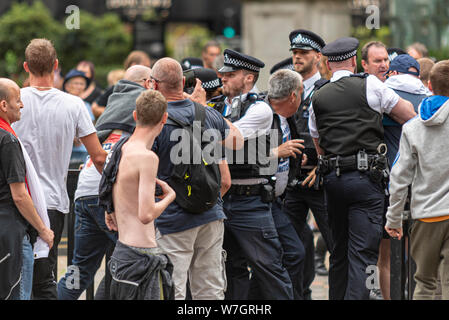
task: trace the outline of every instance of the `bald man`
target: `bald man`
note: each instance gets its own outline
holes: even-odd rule
[[[8,79],[0,79],[0,226],[0,244],[0,261],[0,299],[12,299],[29,300],[31,295],[34,259],[32,245],[30,241],[30,225],[37,231],[39,235],[51,248],[53,244],[54,233],[44,223],[36,210],[35,206],[26,186],[26,172],[33,170],[31,163],[25,163],[24,154],[16,135],[10,125],[20,119],[23,106],[20,96],[20,89],[16,83]]]
[[[94,276],[100,265],[108,246],[115,246],[117,239],[117,233],[109,230],[105,223],[104,209],[98,205],[98,192],[101,175],[94,168],[91,160],[87,159],[79,177],[77,189],[75,193],[75,209],[76,217],[75,224],[80,227],[75,229],[75,245],[72,264],[65,276],[58,282],[58,300],[77,300],[81,294],[94,281]],[[135,123],[133,116],[137,97],[144,91],[149,89],[150,83],[151,69],[145,66],[137,65],[129,68],[126,72],[124,78],[115,85],[113,93],[109,98],[105,112],[98,119],[96,125],[97,133],[104,150],[109,153],[114,145],[121,139],[130,135],[134,131]],[[108,299],[101,290],[95,298],[102,299]]]
[[[219,300],[224,298],[225,285],[223,248],[222,248],[224,229],[223,221],[225,217],[222,206],[221,196],[212,208],[200,214],[191,214],[174,202],[168,206],[156,221],[157,233],[156,238],[158,246],[168,255],[174,266],[173,277],[175,288],[175,298],[181,300],[186,298],[186,291],[187,277],[189,277],[191,295],[194,300],[199,299]],[[164,58],[157,61],[153,67],[151,77],[151,84],[154,90],[160,91],[168,102],[167,111],[170,117],[186,122],[194,122],[195,108],[193,101],[184,97],[183,90],[185,80],[181,66],[176,60],[169,58]],[[174,166],[170,157],[172,148],[178,143],[170,138],[172,132],[178,128],[173,125],[165,125],[162,131],[155,141],[152,149],[159,157],[158,179],[169,182]],[[243,144],[243,139],[239,131],[230,122],[228,123],[215,109],[207,107],[205,111],[205,129],[215,129],[217,133],[217,140],[231,148]],[[219,166],[222,177],[226,179],[227,188],[221,190],[223,196],[230,184],[230,175],[226,163],[222,162]]]

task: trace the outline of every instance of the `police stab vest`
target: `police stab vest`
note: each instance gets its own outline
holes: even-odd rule
[[[326,155],[343,156],[354,155],[360,150],[364,150],[369,153],[376,153],[377,148],[383,141],[383,137],[382,115],[371,108],[368,103],[366,93],[367,74],[355,74],[348,77],[344,77],[334,82],[329,82],[316,91],[312,99],[313,108],[316,118],[316,123],[319,136],[319,145],[324,150]]]
[[[266,178],[275,174],[277,167],[275,168],[274,172],[267,173],[270,166],[269,158],[270,152],[270,135],[268,132],[267,134],[250,139],[245,140],[243,150],[230,150],[226,149],[226,158],[227,158],[232,179],[244,179],[265,177]],[[228,118],[232,123],[244,117],[250,106],[259,101],[263,101],[263,98],[253,93],[249,93],[246,100],[242,102],[239,107],[239,117],[234,119],[229,116]],[[217,112],[221,107],[221,103],[218,103]]]

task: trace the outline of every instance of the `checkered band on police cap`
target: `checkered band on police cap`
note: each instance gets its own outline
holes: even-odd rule
[[[232,57],[227,54],[225,54],[224,57],[224,64],[226,65],[230,65],[239,68],[243,68],[247,69],[257,72],[261,71],[260,70],[260,68],[248,62]]]
[[[328,56],[328,61],[333,62],[338,62],[346,60],[351,58],[357,55],[357,50],[359,43],[358,39],[351,37],[344,37],[338,39],[333,42],[328,44],[323,48],[322,52],[327,58]]]
[[[334,62],[338,62],[346,60],[356,55],[357,54],[357,50],[355,50],[341,55],[333,56],[328,56],[328,61]]]
[[[217,79],[211,81],[205,82],[202,83],[202,87],[205,89],[213,89],[217,88],[221,86],[220,79],[217,78]]]
[[[317,51],[321,51],[322,47],[315,41],[307,37],[306,37],[299,33],[292,41],[291,45],[293,46],[291,47],[300,46],[308,46],[312,48]]]

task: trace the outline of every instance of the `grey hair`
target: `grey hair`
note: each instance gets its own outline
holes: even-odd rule
[[[302,89],[303,85],[303,78],[298,72],[286,69],[281,69],[272,74],[269,79],[268,86],[268,98],[270,99],[281,100],[285,99],[293,93],[293,92],[298,93]]]

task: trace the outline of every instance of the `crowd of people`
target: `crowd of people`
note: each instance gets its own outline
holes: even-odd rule
[[[357,73],[358,39],[348,37],[328,43],[311,30],[295,29],[289,34],[290,56],[271,67],[267,92],[260,92],[256,86],[264,61],[222,46],[213,40],[204,46],[201,57],[187,57],[181,61],[168,57],[154,61],[143,51],[132,51],[124,62],[124,68],[110,71],[105,91],[95,82],[95,67],[91,61],[81,61],[62,78],[55,48],[49,39],[33,39],[26,48],[24,70],[30,75],[22,88],[9,78],[0,80],[0,298],[15,300],[76,300],[93,282],[106,251],[114,248],[108,267],[113,280],[103,279],[95,299],[312,300],[311,286],[316,274],[329,277],[329,300],[390,299],[390,238],[402,239],[402,214],[408,204],[414,221],[410,234],[411,250],[406,255],[416,263],[414,299],[449,299],[449,230],[447,168],[433,165],[447,154],[449,82],[449,60],[433,61],[422,44],[414,44],[405,50],[387,47],[380,41],[371,41],[360,48],[363,72]],[[60,280],[56,275],[57,253],[70,203],[66,186],[68,168],[81,168],[74,198],[75,242],[72,263]],[[380,291],[367,286],[368,268],[377,265]],[[329,268],[324,259],[329,252]]]

